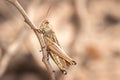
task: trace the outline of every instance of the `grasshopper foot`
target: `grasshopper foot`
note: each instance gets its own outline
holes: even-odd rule
[[[72,65],[76,65],[77,64],[76,61],[72,61]]]
[[[62,74],[67,75],[67,71],[65,70],[61,70]]]

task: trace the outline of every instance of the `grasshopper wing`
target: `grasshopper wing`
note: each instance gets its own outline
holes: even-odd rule
[[[49,49],[55,54],[59,56],[59,57],[63,59],[71,65],[76,65],[76,62],[73,60],[67,55],[66,54],[62,48],[61,50],[61,46],[60,48],[56,43],[52,41],[47,37],[45,37],[45,41]]]

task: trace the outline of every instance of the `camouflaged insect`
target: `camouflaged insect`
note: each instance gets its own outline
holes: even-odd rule
[[[63,74],[67,74],[66,68],[70,66],[71,65],[76,65],[76,62],[73,60],[67,55],[66,54],[61,47],[58,41],[54,31],[52,30],[50,26],[51,26],[47,20],[45,20],[41,23],[40,28],[40,32],[42,32],[43,36],[43,38],[45,42],[47,49],[48,52],[51,57],[56,64]]]

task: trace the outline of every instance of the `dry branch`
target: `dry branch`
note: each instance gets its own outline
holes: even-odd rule
[[[40,32],[37,31],[36,27],[29,18],[24,10],[17,0],[7,0],[16,7],[23,16],[25,20],[25,21],[35,33],[40,43],[41,47],[45,47],[45,44]],[[49,58],[48,54],[46,50],[46,48],[42,48],[43,56],[43,61],[45,65],[46,66],[49,73],[51,77],[51,80],[55,80],[55,75],[50,64],[48,60],[49,60]]]

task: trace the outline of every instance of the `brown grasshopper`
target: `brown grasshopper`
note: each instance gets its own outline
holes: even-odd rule
[[[20,12],[23,16],[25,20],[26,23],[33,29],[37,36],[38,36],[37,32],[35,31],[39,31],[38,32],[43,34],[43,38],[46,45],[47,46],[45,46],[49,54],[53,60],[57,65],[62,72],[62,73],[67,74],[66,69],[67,66],[71,65],[75,65],[76,63],[75,61],[70,58],[70,57],[66,55],[62,48],[61,48],[59,43],[54,32],[50,27],[49,22],[46,20],[44,20],[40,26],[40,29],[36,29],[34,24],[32,23],[24,10],[17,0],[7,0],[16,7]],[[41,37],[42,36],[38,37],[40,43],[44,42],[42,40],[41,42]],[[50,6],[49,8],[46,16],[46,18],[50,9]]]
[[[43,38],[45,42],[47,49],[48,52],[51,57],[56,64],[63,74],[67,74],[66,68],[70,65],[76,65],[76,62],[73,60],[67,55],[66,54],[61,47],[58,41],[54,31],[49,27],[51,26],[47,20],[45,20],[41,23],[40,28],[41,29],[37,29],[43,34]]]

